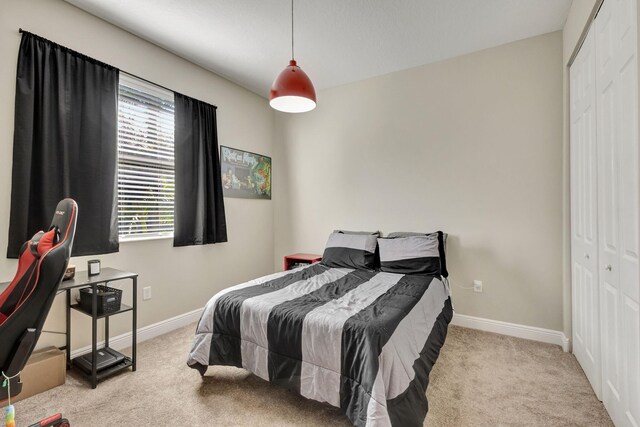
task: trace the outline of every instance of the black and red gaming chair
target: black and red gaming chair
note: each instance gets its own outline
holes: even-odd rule
[[[51,225],[47,232],[40,232],[22,246],[19,257],[18,270],[14,278],[9,285],[0,295],[0,369],[6,377],[14,377],[9,383],[12,396],[19,394],[22,389],[18,374],[24,367],[33,350],[42,330],[43,326],[67,267],[71,253],[75,233],[78,209],[76,202],[71,199],[65,199],[58,203]],[[8,387],[0,387],[0,402],[7,399]],[[0,381],[5,379],[0,376]]]

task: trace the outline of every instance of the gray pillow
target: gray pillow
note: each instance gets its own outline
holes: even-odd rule
[[[410,236],[390,238],[379,238],[378,241],[380,256],[380,267],[381,271],[401,274],[422,274],[434,276],[441,276],[440,269],[439,244],[438,234],[419,234]]]
[[[388,238],[399,238],[413,236],[427,236],[434,235],[439,237],[439,252],[440,270],[440,274],[444,277],[448,277],[448,272],[446,262],[446,243],[448,235],[449,234],[439,231],[430,233],[408,232],[394,232],[389,234]]]
[[[332,231],[335,233],[351,234],[356,235],[375,235],[379,237],[381,236],[381,235],[380,231],[369,232],[367,231],[357,231],[337,230]]]
[[[323,255],[321,263],[329,267],[363,269],[371,270],[376,268],[377,264],[376,260],[377,238],[377,234],[358,234],[339,232],[330,233]]]
[[[390,238],[402,237],[413,236],[422,235],[437,234],[437,232],[430,233],[410,232],[394,232],[389,234],[387,237]],[[448,236],[448,234],[443,232],[443,240],[445,245],[446,245],[446,241]]]

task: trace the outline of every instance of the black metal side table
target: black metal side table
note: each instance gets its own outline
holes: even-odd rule
[[[77,370],[90,380],[92,389],[96,388],[98,381],[124,369],[131,367],[132,371],[136,371],[136,351],[137,339],[136,335],[137,325],[137,273],[128,272],[110,268],[102,268],[100,275],[88,276],[88,271],[78,271],[73,279],[61,283],[58,291],[66,291],[66,354],[67,368],[71,368],[71,326],[70,322],[71,308],[92,317],[92,348],[91,352],[92,370],[90,374],[86,374],[81,370]],[[127,357],[121,362],[113,366],[98,372],[96,367],[97,353],[97,320],[104,318],[105,342],[105,347],[109,347],[109,317],[128,311],[132,311],[132,358]],[[131,278],[132,288],[132,306],[121,304],[119,311],[97,315],[97,286],[103,283],[112,282]],[[72,304],[71,297],[71,290],[78,288],[87,287],[92,286],[92,308],[91,312],[84,310],[77,304]]]

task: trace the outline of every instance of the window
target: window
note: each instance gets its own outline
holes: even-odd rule
[[[139,238],[173,236],[174,198],[174,96],[172,92],[148,83],[121,72],[119,82],[118,123],[118,222],[120,241]]]

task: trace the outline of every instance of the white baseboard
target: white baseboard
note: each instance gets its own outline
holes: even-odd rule
[[[200,308],[141,328],[137,329],[137,343],[151,339],[198,321],[204,308]],[[109,346],[117,351],[131,346],[131,340],[132,334],[130,332],[110,338]],[[71,351],[71,358],[73,358],[91,352],[91,345]],[[99,348],[104,345],[104,340],[97,343]]]
[[[535,327],[493,320],[489,319],[454,313],[452,324],[458,326],[521,338],[547,343],[559,345],[567,353],[570,349],[570,341],[562,331],[558,331]]]
[[[561,346],[564,352],[572,352],[571,343],[570,339],[563,333],[564,332],[558,331],[562,336],[561,335],[561,339],[562,343]]]

